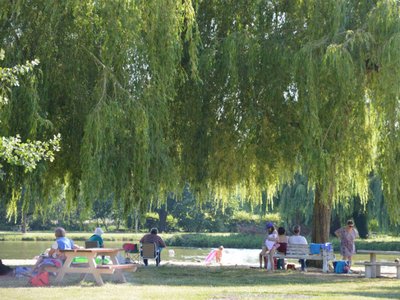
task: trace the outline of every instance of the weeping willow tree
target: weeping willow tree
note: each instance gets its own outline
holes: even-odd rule
[[[41,112],[62,136],[62,152],[57,156],[56,163],[39,176],[43,182],[43,194],[50,193],[51,186],[67,185],[66,198],[70,207],[77,204],[89,209],[94,200],[113,198],[117,204],[123,202],[125,214],[138,208],[177,184],[174,144],[170,137],[170,123],[169,104],[175,93],[175,82],[190,77],[179,66],[184,40],[190,51],[191,29],[183,35],[184,28],[192,28],[194,14],[191,2],[179,0],[155,1],[132,1],[128,0],[110,1],[31,1],[0,2],[0,27],[1,45],[9,54],[7,62],[36,58],[40,59],[41,77],[29,94],[37,97]],[[44,207],[48,198],[43,195],[25,200],[38,207]],[[17,122],[23,122],[26,114],[15,114]],[[23,100],[25,95],[14,95],[15,102]]]
[[[306,20],[305,34],[297,56],[296,73],[299,101],[309,116],[302,121],[304,138],[300,156],[305,162],[305,169],[315,188],[313,231],[313,237],[316,242],[325,242],[329,234],[329,219],[332,206],[339,201],[350,199],[352,195],[358,195],[364,204],[368,195],[368,174],[375,168],[386,177],[385,192],[392,208],[389,216],[398,223],[398,174],[389,169],[397,165],[395,158],[398,154],[398,130],[399,90],[397,85],[398,77],[390,71],[399,67],[398,39],[400,32],[399,3],[395,1],[372,1],[368,2],[348,1],[317,2],[307,8],[310,18]],[[393,143],[387,145],[388,135]],[[386,90],[381,93],[383,86]]]
[[[214,192],[218,196],[237,191],[237,185],[252,201],[260,201],[259,190],[267,189],[270,195],[283,183],[289,180],[296,171],[308,176],[308,186],[314,190],[312,241],[325,243],[329,238],[331,212],[337,203],[350,200],[356,194],[364,204],[368,195],[368,174],[374,169],[383,174],[385,190],[390,206],[390,218],[398,221],[399,200],[397,194],[400,182],[398,177],[399,137],[398,133],[399,111],[399,8],[398,1],[261,1],[199,1],[197,21],[202,43],[199,49],[198,69],[201,81],[186,82],[179,94],[176,119],[182,134],[178,134],[185,174],[193,182]]]
[[[285,97],[287,89],[291,82],[290,69],[284,67],[290,64],[287,44],[281,43],[285,30],[274,23],[275,8],[270,1],[200,1],[197,10],[197,21],[201,44],[198,51],[198,70],[200,80],[186,82],[181,88],[177,98],[174,119],[177,123],[179,147],[181,151],[183,177],[188,179],[200,193],[204,190],[213,192],[218,199],[226,199],[229,192],[236,192],[239,185],[243,198],[247,197],[260,198],[260,191],[266,187],[271,196],[281,177],[285,178],[295,169],[291,155],[292,141],[299,140],[295,133],[296,113],[291,96]]]
[[[365,203],[368,192],[368,175],[373,169],[381,175],[390,214],[394,221],[399,214],[398,195],[400,181],[397,161],[399,157],[399,118],[400,22],[398,0],[367,1],[331,0],[289,1],[285,0],[225,1],[154,0],[82,1],[19,1],[0,2],[1,46],[8,52],[7,63],[36,58],[41,59],[41,77],[28,95],[37,97],[40,111],[63,136],[63,148],[54,165],[40,177],[45,188],[62,184],[68,184],[67,199],[72,203],[82,203],[88,208],[94,200],[113,198],[116,204],[122,203],[126,213],[144,206],[175,186],[188,182],[203,198],[211,195],[219,200],[227,199],[230,193],[240,193],[241,197],[261,202],[261,190],[266,190],[270,198],[281,185],[291,180],[296,172],[307,175],[309,188],[314,189],[313,216],[313,242],[324,242],[328,239],[331,210],[338,203],[357,195]],[[14,100],[20,100],[25,96],[16,94]],[[18,114],[19,120],[24,120],[24,114]]]

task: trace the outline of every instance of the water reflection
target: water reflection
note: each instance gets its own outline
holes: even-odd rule
[[[50,247],[52,243],[51,241],[0,241],[0,259],[31,259],[43,252],[45,249]],[[168,247],[163,251],[162,256],[163,262],[179,262],[203,264],[206,257],[213,248],[197,248],[175,247]],[[258,255],[260,250],[254,249],[240,249],[226,248],[223,250],[222,263],[224,265],[258,265]],[[123,242],[105,242],[106,247],[117,248],[122,246]],[[83,245],[82,241],[77,241],[77,245]],[[170,255],[171,251],[169,250],[173,250],[173,255]]]

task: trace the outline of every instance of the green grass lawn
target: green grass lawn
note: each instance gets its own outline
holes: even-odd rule
[[[94,299],[98,300],[123,299],[160,299],[164,300],[187,299],[330,299],[400,299],[400,280],[386,277],[371,279],[367,279],[357,274],[324,274],[319,271],[310,270],[306,273],[301,273],[297,271],[277,271],[271,274],[259,269],[230,266],[216,267],[194,266],[190,265],[180,266],[169,264],[165,264],[158,268],[153,265],[146,268],[140,267],[136,273],[126,273],[127,283],[121,284],[113,283],[110,275],[104,275],[105,285],[101,287],[96,286],[92,280],[81,282],[79,275],[66,274],[65,281],[59,286],[54,284],[54,277],[51,278],[52,286],[43,288],[33,288],[28,285],[28,278],[0,277],[0,300],[35,299]],[[32,232],[22,235],[18,233],[0,232],[1,240],[54,240],[54,233]],[[369,243],[373,243],[372,248],[379,244],[398,245],[400,241],[399,237],[377,237],[362,242],[366,249]],[[104,237],[112,241],[137,240],[144,234],[122,233],[106,233]],[[91,233],[70,232],[68,236],[77,240],[85,240]],[[367,260],[367,256],[356,255],[354,260]],[[173,237],[173,234],[163,235],[164,238]],[[384,250],[397,250],[392,247]]]
[[[297,271],[277,271],[273,273],[268,273],[263,270],[257,269],[233,267],[212,267],[163,265],[157,268],[152,264],[148,267],[140,267],[136,273],[126,273],[127,283],[112,283],[112,276],[102,275],[106,282],[104,286],[98,287],[91,281],[80,282],[79,275],[68,274],[61,286],[54,285],[43,288],[33,288],[29,286],[27,278],[20,278],[4,277],[0,279],[0,296],[1,300],[10,299],[94,299],[98,300],[115,299],[237,299],[342,299],[350,300],[357,299],[400,299],[400,280],[389,278],[366,279],[356,274],[324,274],[319,271],[311,271],[303,274]],[[54,276],[52,280],[54,284]]]

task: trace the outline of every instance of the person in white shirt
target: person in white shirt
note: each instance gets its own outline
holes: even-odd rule
[[[293,227],[293,231],[294,235],[290,236],[288,240],[288,244],[308,244],[308,243],[305,237],[300,235],[301,228],[298,224]],[[306,271],[306,264],[304,259],[299,259],[299,263],[301,264],[301,269],[302,271]]]

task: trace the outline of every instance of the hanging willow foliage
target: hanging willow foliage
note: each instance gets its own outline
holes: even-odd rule
[[[368,174],[375,168],[386,174],[387,196],[392,208],[391,217],[397,220],[399,177],[397,167],[398,147],[399,77],[399,1],[200,1],[197,13],[197,21],[202,43],[199,49],[199,72],[201,81],[187,82],[180,90],[176,115],[181,133],[179,137],[185,176],[192,182],[203,187],[230,192],[240,184],[248,196],[257,202],[261,199],[260,190],[268,189],[271,195],[275,188],[290,178],[295,171],[300,171],[309,177],[309,186],[321,188],[321,201],[328,206],[358,194],[365,203],[368,195]]]
[[[46,182],[68,182],[72,202],[84,198],[87,208],[96,199],[112,198],[123,203],[126,212],[162,197],[163,193],[185,182],[190,182],[199,195],[228,199],[229,194],[239,192],[253,201],[261,201],[261,190],[267,190],[270,198],[279,186],[290,180],[296,171],[308,176],[308,186],[317,189],[315,204],[326,205],[327,211],[339,201],[358,194],[364,202],[368,194],[368,175],[373,169],[381,175],[391,217],[396,220],[399,210],[399,109],[400,31],[399,5],[397,0],[331,0],[288,1],[284,0],[246,0],[84,1],[17,1],[0,3],[1,46],[10,54],[9,62],[40,58],[42,77],[36,88],[41,110],[63,136],[63,149],[52,168],[46,172]]]
[[[61,154],[56,158],[56,164],[44,174],[47,185],[67,184],[68,189],[66,197],[70,205],[77,204],[82,198],[88,208],[95,199],[105,199],[111,196],[117,201],[123,201],[126,213],[171,189],[177,184],[177,178],[174,174],[176,163],[173,153],[174,144],[169,135],[170,127],[169,105],[175,94],[175,81],[193,76],[196,71],[195,47],[193,46],[194,12],[191,1],[174,0],[160,1],[132,1],[128,0],[112,1],[19,1],[1,2],[0,7],[1,40],[6,51],[13,54],[6,58],[11,62],[32,57],[41,59],[42,78],[36,89],[44,113],[63,137]],[[182,54],[183,42],[188,46],[191,71],[184,74],[185,70],[178,67]],[[16,120],[23,120],[27,115],[15,114]]]

